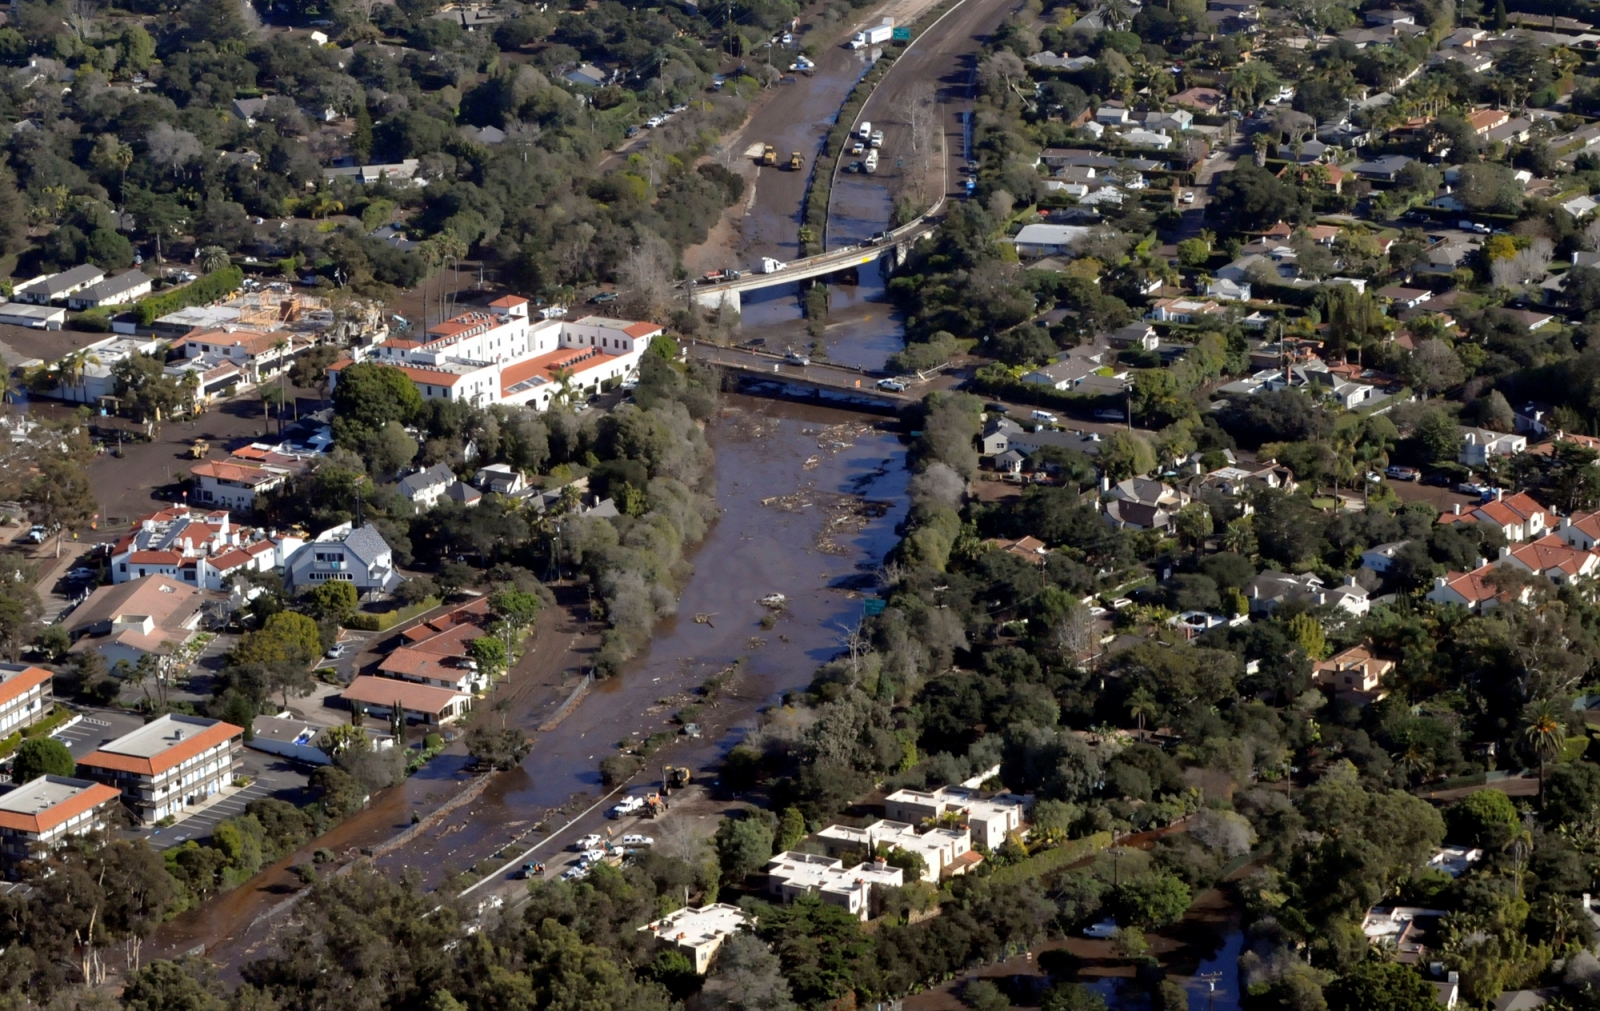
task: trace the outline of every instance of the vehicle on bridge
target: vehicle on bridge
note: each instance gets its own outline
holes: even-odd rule
[[[810,362],[809,356],[796,352],[789,352],[785,357],[787,362],[803,366],[809,366]]]
[[[890,392],[904,392],[907,388],[905,383],[894,379],[885,378],[878,381],[876,385],[880,389]]]
[[[752,273],[764,274],[773,273],[783,270],[787,265],[785,262],[769,257],[763,257],[757,266],[753,268]]]

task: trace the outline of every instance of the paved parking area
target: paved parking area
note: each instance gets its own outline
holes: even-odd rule
[[[101,745],[133,731],[144,725],[144,719],[140,714],[104,709],[85,709],[80,711],[84,718],[76,725],[51,735],[66,745],[75,759],[79,759],[98,749]]]
[[[191,839],[202,839],[208,836],[218,823],[227,818],[242,814],[250,801],[271,795],[270,787],[258,779],[245,788],[233,792],[208,807],[168,828],[155,830],[148,838],[153,849],[161,851],[171,848]]]

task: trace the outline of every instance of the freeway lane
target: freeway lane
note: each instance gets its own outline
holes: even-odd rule
[[[943,197],[956,198],[962,194],[961,166],[967,159],[965,132],[975,96],[976,67],[983,44],[1016,8],[1007,0],[966,0],[916,40],[871,95],[859,118],[885,133],[877,175],[839,174],[833,193],[828,234],[829,245],[845,245],[886,226],[894,200],[908,195],[927,208]],[[913,150],[912,104],[930,97],[936,99],[942,131],[942,156],[922,137],[923,152]]]

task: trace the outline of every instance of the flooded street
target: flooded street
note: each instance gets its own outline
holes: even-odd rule
[[[617,678],[600,681],[573,714],[551,731],[535,734],[535,749],[519,771],[501,777],[444,832],[431,832],[380,860],[384,867],[416,869],[430,886],[494,853],[578,793],[596,797],[601,786],[598,765],[622,738],[675,729],[668,721],[677,707],[656,701],[690,692],[714,674],[744,660],[741,672],[721,701],[706,714],[706,723],[729,725],[718,710],[743,709],[729,732],[692,743],[683,741],[650,760],[705,768],[736,743],[755,708],[809,683],[815,668],[841,648],[843,630],[854,626],[863,610],[859,585],[869,587],[904,515],[906,476],[901,442],[880,419],[841,410],[730,395],[707,432],[717,456],[716,481],[721,517],[692,560],[695,570],[680,599],[678,616],[659,625],[651,647]],[[447,755],[406,784],[413,805],[455,782],[460,759]],[[774,627],[760,627],[768,611],[757,599],[774,591],[789,598]]]

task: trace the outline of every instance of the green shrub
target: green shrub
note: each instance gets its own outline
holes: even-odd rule
[[[149,326],[158,318],[187,307],[217,301],[237,289],[242,284],[243,272],[238,266],[230,266],[206,275],[183,287],[152,296],[137,304],[135,312],[140,325]]]

